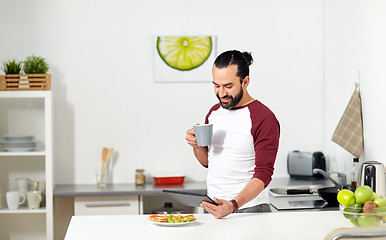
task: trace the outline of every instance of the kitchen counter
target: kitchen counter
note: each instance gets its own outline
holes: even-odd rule
[[[181,190],[202,193],[206,193],[206,182],[185,182],[184,184],[178,185],[156,185],[153,183],[148,183],[143,186],[137,186],[134,184],[108,184],[104,187],[97,187],[96,184],[79,184],[59,185],[55,185],[53,192],[54,197],[83,196],[95,196],[118,195],[155,195],[162,194],[163,189]],[[324,179],[316,179],[312,180],[288,178],[273,178],[267,189],[272,187],[293,186],[315,185],[326,186],[332,186],[331,181]]]
[[[181,190],[202,193],[206,193],[206,182],[187,182],[179,185],[156,185],[152,183],[145,184],[144,186],[137,186],[134,184],[108,184],[104,187],[99,187],[95,184],[56,185],[53,192],[54,197],[82,196],[102,196],[125,195],[154,195],[163,194],[162,189]]]
[[[161,191],[164,189],[179,190],[200,193],[206,193],[206,182],[185,182],[184,184],[176,185],[157,185],[153,183],[148,183],[143,186],[137,186],[134,184],[108,184],[104,187],[99,187],[95,184],[56,185],[53,192],[54,197],[73,197],[76,202],[84,197],[83,201],[97,201],[106,197],[133,196],[138,197],[138,214],[151,213],[155,206],[160,205],[170,200],[165,199],[166,194]],[[281,187],[317,186],[322,187],[327,186],[331,186],[331,181],[324,179],[300,179],[286,177],[282,178],[273,178],[267,189],[261,193],[261,201],[271,203],[272,207],[272,211],[283,210],[280,205],[289,206],[290,210],[302,210],[306,209],[323,210],[337,210],[337,208],[322,208],[314,207],[315,200],[324,203],[320,197],[316,194],[310,195],[305,195],[297,197],[292,195],[287,198],[274,198],[268,194],[270,188]],[[197,213],[202,213],[202,209],[197,208],[193,211]],[[154,199],[159,199],[159,202],[154,202]],[[184,209],[187,211],[192,211],[192,209]],[[179,207],[183,207],[181,204]]]
[[[343,217],[339,211],[301,212],[290,212],[259,213],[255,214],[232,214],[222,219],[215,219],[211,214],[196,214],[197,221],[176,227],[159,226],[151,222],[147,219],[148,215],[96,216],[73,216],[66,234],[65,240],[81,240],[86,239],[101,240],[112,239],[116,240],[125,239],[172,239],[177,238],[187,240],[194,239],[211,240],[216,239],[229,240],[241,239],[245,240],[254,239],[280,239],[313,240],[321,240],[330,232],[335,229],[340,228],[352,227],[352,225]]]

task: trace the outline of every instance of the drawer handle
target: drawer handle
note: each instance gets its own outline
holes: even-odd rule
[[[131,206],[130,202],[128,201],[117,201],[113,202],[109,201],[110,202],[86,202],[85,205],[87,207],[106,207],[123,206]]]

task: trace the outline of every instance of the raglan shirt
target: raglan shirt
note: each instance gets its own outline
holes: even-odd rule
[[[279,144],[280,128],[279,123],[275,116],[270,109],[257,100],[239,108],[227,109],[221,107],[219,103],[212,107],[206,117],[205,122],[213,124],[213,139],[212,144],[208,148],[208,165],[207,186],[208,196],[220,199],[230,200],[237,196],[252,178],[257,178],[264,182],[265,188],[270,183]],[[240,208],[247,208],[265,202],[268,200],[265,194],[260,193],[257,197],[244,205]]]

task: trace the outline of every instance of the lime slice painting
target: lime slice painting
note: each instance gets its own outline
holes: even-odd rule
[[[155,59],[155,81],[172,82],[181,81],[179,82],[204,81],[210,81],[207,76],[211,77],[211,70],[214,59],[214,55],[215,42],[213,36],[156,36],[155,43],[156,48]]]
[[[157,42],[157,49],[160,56],[165,63],[169,66],[178,70],[183,71],[188,71],[198,67],[204,63],[208,58],[212,50],[212,38],[207,36],[185,36],[181,37],[171,36],[166,36],[164,37],[158,37]]]

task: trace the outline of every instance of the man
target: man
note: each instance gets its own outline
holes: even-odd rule
[[[273,173],[275,160],[279,143],[280,127],[275,115],[264,105],[250,96],[247,90],[250,81],[249,74],[249,66],[254,62],[250,53],[233,50],[225,52],[217,57],[212,70],[214,90],[219,102],[211,108],[205,119],[205,123],[213,123],[213,144],[208,147],[202,147],[197,145],[193,129],[189,129],[186,134],[187,143],[192,146],[196,158],[203,166],[208,168],[207,185],[208,194],[219,206],[202,201],[201,207],[218,219],[234,212],[255,212],[270,211],[269,205],[260,203],[258,196],[270,182]]]

